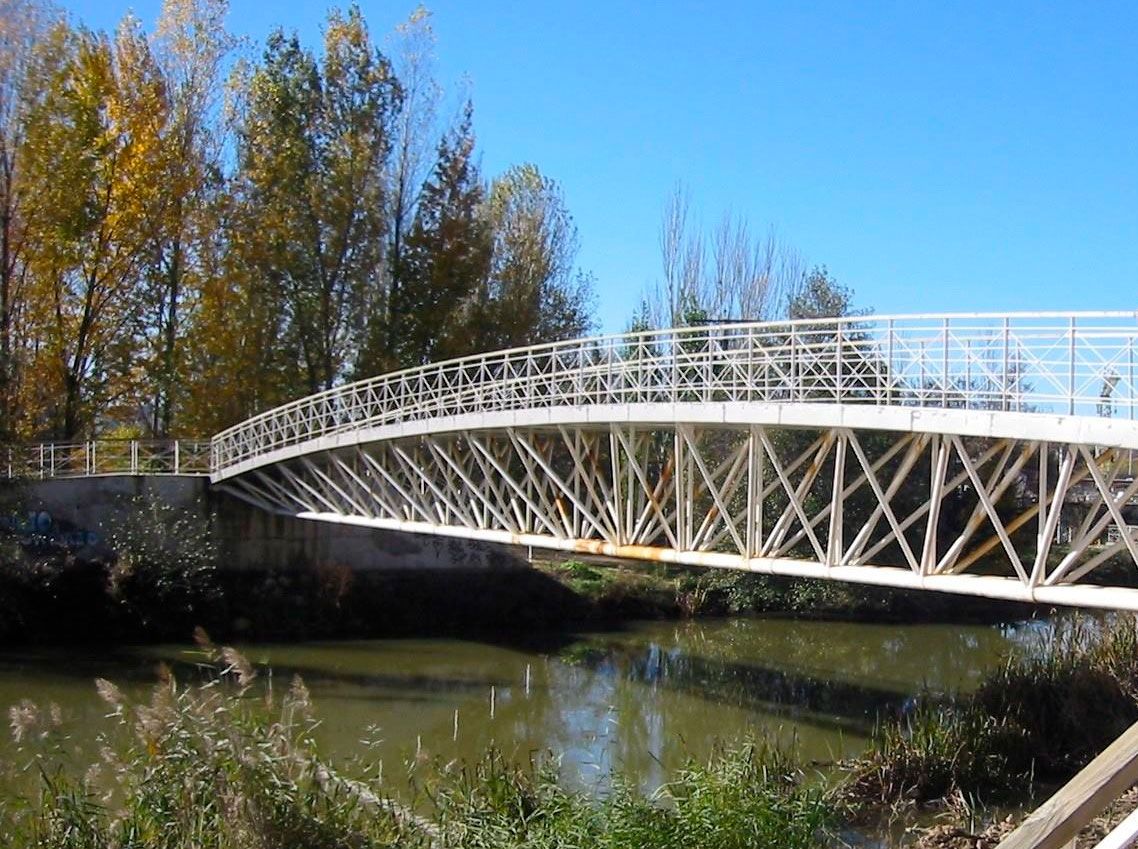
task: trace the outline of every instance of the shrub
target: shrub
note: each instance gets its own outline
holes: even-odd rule
[[[158,629],[171,636],[187,637],[193,622],[202,620],[197,614],[217,594],[216,573],[219,552],[212,530],[212,518],[203,511],[176,507],[158,498],[139,496],[126,501],[119,515],[104,528],[108,544],[116,554],[109,573],[109,593],[147,630]]]
[[[1038,643],[1013,656],[981,684],[973,698],[975,706],[989,716],[1003,717],[1020,729],[1029,744],[1035,770],[1046,777],[1064,777],[1088,762],[1138,719],[1138,626],[1134,617],[1121,614],[1108,620],[1077,617],[1060,624]]]
[[[1134,617],[1120,615],[1110,620],[1076,617],[1060,624],[1039,643],[1023,647],[983,681],[974,694],[941,703],[923,699],[912,714],[879,723],[866,754],[851,763],[846,795],[856,803],[925,802],[955,796],[991,801],[1018,798],[1034,777],[1063,781],[1087,763],[1138,719],[1138,626]]]
[[[1029,751],[1020,730],[1008,722],[988,715],[971,704],[941,704],[923,698],[913,710],[903,718],[880,722],[876,725],[867,753],[851,764],[845,791],[847,797],[859,804],[890,805],[899,802],[925,803],[960,796],[973,800],[1000,801],[1016,798],[1030,782],[1030,755],[1024,772],[1025,753]]]

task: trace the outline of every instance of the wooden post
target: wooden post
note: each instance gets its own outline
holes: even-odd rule
[[[1138,722],[1118,738],[1069,782],[1038,808],[1011,834],[998,845],[997,849],[1063,849],[1071,844],[1080,830],[1111,803],[1138,781]]]

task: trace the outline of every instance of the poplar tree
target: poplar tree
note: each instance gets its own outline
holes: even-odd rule
[[[236,40],[223,29],[228,0],[164,0],[155,40],[158,63],[168,91],[169,113],[162,135],[162,197],[141,295],[140,327],[142,384],[138,402],[151,436],[168,436],[175,427],[177,415],[186,395],[191,340],[189,333],[202,300],[202,291],[209,278],[220,273],[219,204],[223,203],[222,140],[218,124],[222,67]]]
[[[46,91],[43,56],[38,47],[48,35],[52,8],[37,0],[0,0],[0,439],[11,439],[21,434],[21,398],[24,373],[32,341],[26,325],[29,276],[28,257],[29,239],[34,229],[33,221],[39,208],[28,178],[25,145],[28,113]]]
[[[475,141],[472,128],[472,107],[468,102],[459,125],[441,140],[435,165],[423,189],[413,226],[406,241],[403,257],[393,273],[399,285],[393,290],[389,326],[389,343],[400,366],[411,366],[471,353],[477,345],[468,335],[476,290],[488,274],[491,254],[490,230],[483,213],[485,194],[477,165],[473,160]]]
[[[394,122],[394,140],[386,191],[387,242],[383,268],[383,283],[381,296],[364,304],[363,335],[353,376],[361,378],[381,373],[395,366],[397,362],[393,347],[391,306],[401,283],[397,270],[405,267],[404,250],[407,238],[412,229],[421,191],[432,165],[436,147],[435,138],[436,116],[442,90],[435,77],[435,36],[431,23],[431,13],[420,5],[397,29],[390,43],[393,64],[403,95],[399,110]]]
[[[276,288],[283,310],[282,344],[292,376],[290,390],[295,396],[331,387],[354,358],[364,306],[382,297],[381,271],[386,224],[384,213],[384,171],[391,144],[391,121],[402,96],[387,59],[371,43],[361,12],[353,6],[345,16],[333,9],[326,24],[322,63],[300,45],[299,38],[278,32],[270,37],[263,60],[251,76],[239,133],[238,199],[247,207],[246,221],[255,219],[260,244],[247,257],[254,271]]]
[[[578,240],[577,229],[566,206],[560,186],[530,163],[512,168],[491,185],[487,213],[492,235],[492,261],[488,278],[480,293],[479,318],[470,329],[472,344],[479,350],[514,347],[573,338],[587,333],[590,326],[591,280],[575,268]]]

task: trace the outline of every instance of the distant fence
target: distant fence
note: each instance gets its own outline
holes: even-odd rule
[[[210,470],[210,440],[120,440],[102,439],[79,442],[0,445],[0,473],[11,479],[39,479],[84,477],[100,475],[207,475]]]

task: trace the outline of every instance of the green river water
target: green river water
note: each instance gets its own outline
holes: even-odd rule
[[[601,788],[615,769],[650,789],[662,783],[688,756],[703,757],[718,742],[764,732],[796,741],[806,759],[823,762],[860,751],[878,714],[900,710],[923,688],[939,691],[967,691],[1014,646],[1032,642],[1050,627],[1045,621],[986,626],[934,624],[900,625],[734,618],[677,622],[635,622],[611,631],[553,635],[522,640],[515,633],[467,639],[397,639],[243,647],[248,657],[261,667],[261,680],[283,688],[295,673],[304,677],[322,723],[317,736],[326,753],[339,760],[358,755],[381,759],[394,784],[413,756],[474,759],[492,745],[520,759],[549,753],[560,759],[566,779],[580,786]],[[28,698],[42,705],[57,702],[80,747],[92,741],[106,711],[92,684],[98,675],[140,696],[154,680],[157,661],[171,662],[180,678],[195,677],[196,649],[174,646],[140,648],[11,650],[0,651],[0,706]]]

